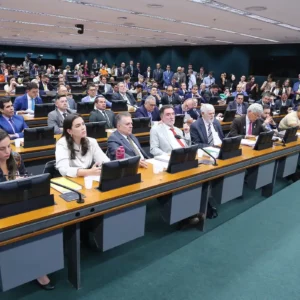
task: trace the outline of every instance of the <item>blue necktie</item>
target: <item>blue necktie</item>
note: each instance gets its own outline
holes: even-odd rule
[[[15,128],[14,123],[12,119],[13,118],[9,118],[9,121],[13,130],[14,134],[15,132]]]
[[[35,106],[35,99],[32,99],[32,109],[34,112]]]

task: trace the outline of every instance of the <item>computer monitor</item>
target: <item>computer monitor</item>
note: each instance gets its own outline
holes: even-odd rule
[[[269,131],[267,132],[261,132],[258,137],[255,145],[253,149],[256,150],[262,150],[270,148],[272,148],[273,144],[272,137],[273,139],[274,131]]]
[[[26,128],[24,130],[24,148],[36,147],[43,146],[51,145],[55,145],[56,141],[54,137],[54,127],[52,126],[48,126],[44,127]]]
[[[35,104],[34,111],[34,116],[35,118],[44,117],[48,117],[48,115],[51,111],[55,110],[55,104],[53,103],[46,103],[42,104]]]
[[[218,105],[218,101],[222,99],[218,96],[214,96],[209,99],[209,104],[216,105]]]
[[[4,218],[10,216],[37,209],[49,206],[54,205],[54,199],[53,195],[50,195],[50,174],[47,173],[39,175],[10,181],[0,182],[0,218]]]
[[[243,102],[244,101],[245,102],[249,102],[249,96],[244,96]]]
[[[103,192],[122,187],[136,183],[141,182],[141,175],[138,171],[139,166],[140,156],[135,156],[126,159],[118,160],[107,162],[102,164],[102,168],[100,178],[99,190]]]
[[[26,90],[26,87],[24,86],[17,86],[15,90],[16,90],[16,94],[18,95],[25,94]]]
[[[111,100],[112,104],[111,109],[113,112],[126,111],[128,111],[127,102],[126,100]]]
[[[78,102],[77,105],[77,113],[80,114],[89,114],[94,110],[94,106],[95,106],[94,102]]]
[[[241,139],[242,141],[242,136],[235,136],[237,137],[233,137],[225,138],[223,139],[218,159],[222,159],[223,160],[231,158],[242,155],[242,150],[240,149]]]
[[[132,132],[133,134],[146,132],[150,132],[151,126],[151,118],[149,117],[145,117],[141,118],[132,118],[133,126]]]
[[[81,94],[85,92],[87,88],[88,87],[84,87],[81,85],[72,85],[71,88],[71,92],[74,93],[81,93]]]
[[[106,128],[106,121],[100,121],[98,122],[90,122],[85,124],[86,126],[87,132],[87,136],[90,137],[97,139],[99,138],[103,138],[107,137],[107,134],[105,130]]]
[[[232,122],[234,119],[236,114],[236,110],[232,110],[228,111],[226,110],[224,113],[223,122]]]
[[[179,114],[181,115],[175,115],[175,121],[174,126],[178,128],[183,128],[184,120],[185,115],[183,114]]]
[[[230,102],[235,100],[235,97],[233,96],[228,96],[226,99],[226,103],[228,104]]]
[[[193,168],[197,168],[198,166],[198,161],[196,160],[196,156],[198,148],[198,145],[194,145],[189,147],[183,148],[174,149],[172,150],[167,170],[168,173],[175,173]]]
[[[43,104],[52,103],[54,103],[55,100],[55,96],[49,95],[42,95],[41,98],[43,102]]]
[[[67,77],[67,81],[71,83],[72,82],[73,83],[77,83],[77,77],[74,77],[73,74],[70,74],[70,76],[68,72]]]
[[[285,133],[282,139],[282,142],[285,144],[296,141],[298,137],[297,134],[298,126],[294,127],[293,127],[286,129]]]
[[[287,106],[281,106],[280,109],[279,114],[282,115],[286,115],[288,112],[289,107]]]

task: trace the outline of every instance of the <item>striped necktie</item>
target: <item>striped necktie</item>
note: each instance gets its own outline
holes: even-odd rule
[[[213,137],[211,127],[211,123],[209,123],[208,128],[208,143],[211,147],[213,144]]]

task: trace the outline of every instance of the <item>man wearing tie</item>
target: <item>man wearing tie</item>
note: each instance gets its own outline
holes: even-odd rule
[[[63,130],[63,125],[64,119],[68,116],[66,115],[72,114],[72,111],[68,109],[68,100],[65,94],[58,94],[55,100],[55,103],[56,109],[52,111],[48,114],[47,125],[49,126],[53,126],[54,128],[54,134],[61,134]]]
[[[156,68],[153,72],[153,79],[160,85],[158,86],[162,86],[163,80],[163,69],[162,71],[161,67],[159,63],[157,63]]]
[[[130,64],[126,67],[126,74],[129,74],[131,77],[134,76],[134,63],[132,60],[128,63]]]
[[[132,133],[133,124],[132,121],[131,114],[127,112],[122,112],[116,115],[116,124],[117,130],[111,134],[107,141],[108,149],[108,155],[112,161],[116,159],[116,150],[121,146],[123,146],[125,151],[125,158],[136,156],[141,156],[140,163],[140,167],[147,168],[147,164],[145,160],[149,158],[146,152],[142,148],[138,140]]]
[[[14,111],[18,114],[25,114],[29,113],[30,114],[34,114],[35,103],[36,104],[43,104],[42,100],[38,95],[39,90],[38,89],[38,85],[35,83],[31,82],[27,84],[27,93],[22,96],[17,97],[14,102]]]
[[[98,95],[95,100],[95,108],[91,113],[89,117],[89,121],[91,122],[95,122],[106,121],[106,129],[109,129],[114,128],[115,124],[115,114],[110,110],[106,110],[106,100],[103,95]]]
[[[166,88],[170,85],[171,85],[171,81],[173,77],[174,73],[171,70],[170,65],[167,65],[166,70],[163,74],[163,80],[165,89]]]
[[[244,137],[242,138],[247,138],[259,135],[262,132],[269,131],[265,127],[263,123],[264,122],[261,118],[261,117],[263,113],[263,106],[257,103],[254,103],[249,106],[247,110],[247,114],[240,117],[234,119],[231,125],[229,134],[227,135],[230,137],[240,136],[240,135]]]
[[[6,131],[9,135],[11,139],[19,138],[23,138],[24,136],[23,132],[25,128],[29,128],[25,122],[23,117],[22,116],[14,115],[14,108],[11,101],[9,97],[4,97],[0,99],[0,111],[2,115],[0,115],[0,128]]]
[[[244,96],[242,93],[238,94],[237,93],[235,100],[229,102],[226,111],[236,110],[236,115],[245,115],[247,112],[248,107],[248,103],[244,103]]]
[[[153,96],[149,96],[145,99],[145,103],[136,110],[135,115],[136,118],[150,117],[151,121],[160,121],[160,116],[159,111],[156,105],[156,100]]]

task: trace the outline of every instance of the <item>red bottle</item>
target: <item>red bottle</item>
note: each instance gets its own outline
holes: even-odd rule
[[[123,146],[120,146],[116,151],[116,158],[117,160],[122,159],[126,158],[125,157],[125,150]]]

